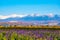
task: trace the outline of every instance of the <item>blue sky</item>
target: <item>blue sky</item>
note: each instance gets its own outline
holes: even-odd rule
[[[0,0],[0,15],[4,15],[17,14],[32,14],[36,13],[43,14],[50,14],[48,13],[56,14],[60,15],[60,0]]]

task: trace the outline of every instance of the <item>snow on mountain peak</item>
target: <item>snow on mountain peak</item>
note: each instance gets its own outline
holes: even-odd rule
[[[29,15],[34,17],[35,16],[40,16],[40,14],[31,14]]]
[[[37,13],[38,14],[19,14],[18,16],[18,14],[6,15],[0,15],[0,19],[4,19],[11,18],[19,17],[22,18],[28,16],[37,17],[35,16],[40,16],[44,17],[45,16],[50,17],[54,17],[55,15],[51,13],[50,14],[42,15],[41,15]]]
[[[15,17],[21,17],[19,18],[24,17],[28,15],[24,15],[20,14],[21,15],[16,14],[13,14],[9,16],[14,18]]]
[[[47,16],[52,17],[54,17],[54,14],[50,13],[48,14],[47,15]]]
[[[4,16],[0,15],[0,19],[6,19],[10,17],[8,16]]]
[[[0,15],[0,19],[6,19],[12,17],[10,18],[20,17],[21,18],[26,16],[28,15],[24,15],[20,14],[22,15],[13,14],[11,15]]]

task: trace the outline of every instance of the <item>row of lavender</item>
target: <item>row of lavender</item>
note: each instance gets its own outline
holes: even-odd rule
[[[40,29],[34,29],[36,30],[32,29],[7,29],[9,30],[5,29],[0,29],[0,40],[60,40],[60,30],[52,30]]]

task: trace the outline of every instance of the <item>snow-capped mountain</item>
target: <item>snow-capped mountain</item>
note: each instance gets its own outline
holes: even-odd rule
[[[4,22],[13,21],[60,21],[60,16],[58,15],[51,15],[53,14],[46,15],[34,14],[30,14],[20,15],[14,14],[12,15],[4,16],[0,16],[0,22]]]

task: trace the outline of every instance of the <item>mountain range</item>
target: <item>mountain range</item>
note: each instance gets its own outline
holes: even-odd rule
[[[52,15],[54,16],[48,15],[39,15],[33,14],[35,15],[21,15],[23,16],[19,15],[7,16],[1,16],[3,17],[2,19],[0,15],[0,22],[4,22],[15,21],[29,21],[27,22],[32,21],[56,21],[60,22],[60,16],[58,15]],[[4,19],[4,17],[5,17],[5,18]]]

